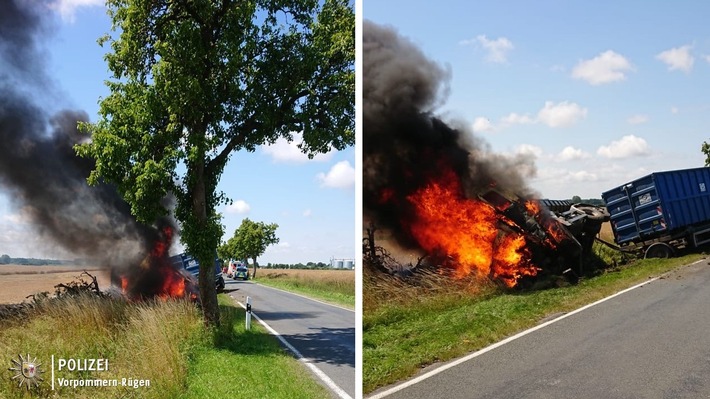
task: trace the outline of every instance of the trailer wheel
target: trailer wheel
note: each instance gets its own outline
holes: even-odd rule
[[[654,243],[646,249],[644,258],[668,258],[673,257],[674,253],[673,248],[669,245],[665,243]]]

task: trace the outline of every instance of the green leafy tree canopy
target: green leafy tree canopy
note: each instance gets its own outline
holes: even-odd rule
[[[353,8],[346,0],[199,0],[181,1],[159,0],[106,0],[113,33],[99,39],[99,44],[111,48],[104,58],[113,77],[106,83],[111,93],[100,101],[99,120],[94,124],[82,124],[81,128],[91,134],[91,141],[77,147],[78,154],[97,160],[88,182],[108,181],[114,184],[139,220],[149,224],[168,212],[162,200],[169,195],[175,196],[175,215],[181,225],[181,240],[202,265],[199,280],[203,308],[208,322],[219,323],[211,266],[223,230],[216,207],[229,201],[216,187],[224,168],[232,153],[240,150],[253,151],[259,146],[272,143],[282,137],[292,141],[294,132],[302,133],[301,150],[310,156],[333,149],[342,149],[354,143],[354,88],[355,22]]]
[[[255,222],[246,217],[235,231],[233,236],[222,247],[224,252],[228,257],[236,259],[244,259],[249,258],[253,259],[254,263],[252,278],[256,277],[256,270],[258,266],[257,258],[265,252],[268,246],[279,243],[279,239],[276,235],[277,223],[267,224],[263,222]]]
[[[701,144],[701,152],[704,153],[706,157],[705,162],[705,166],[710,166],[710,143],[706,142],[703,142],[702,146]]]

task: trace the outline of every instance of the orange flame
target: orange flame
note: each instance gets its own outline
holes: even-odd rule
[[[444,254],[454,260],[455,278],[462,278],[474,273],[499,279],[510,287],[514,286],[522,275],[535,275],[538,269],[528,263],[529,254],[525,248],[525,240],[523,236],[509,234],[498,240],[499,232],[496,212],[491,206],[481,200],[465,198],[459,180],[453,171],[447,169],[438,181],[433,181],[406,198],[414,208],[415,218],[409,222],[412,235],[423,249],[430,253]]]
[[[168,225],[161,230],[162,234],[154,243],[149,253],[138,266],[132,269],[127,275],[120,276],[120,281],[122,293],[131,299],[156,298],[164,300],[171,298],[189,298],[193,300],[196,298],[195,287],[188,273],[172,264],[168,254],[174,231]]]
[[[568,234],[564,231],[559,223],[550,216],[543,214],[540,203],[536,200],[529,200],[525,202],[525,206],[528,211],[535,216],[536,220],[543,226],[545,230],[552,238],[552,240],[546,240],[550,246],[554,248],[560,243],[568,238]]]
[[[536,216],[540,214],[541,212],[541,208],[539,202],[535,200],[529,200],[525,202],[525,207],[529,213]]]
[[[164,273],[168,273],[164,277],[163,285],[159,294],[160,298],[179,298],[185,296],[185,278],[172,270],[163,270]]]
[[[536,276],[538,269],[529,263],[530,253],[526,247],[525,237],[518,235],[508,235],[503,238],[498,246],[497,251],[494,257],[494,267],[492,275],[493,279],[499,279],[505,283],[508,287],[512,287],[516,285],[518,279],[524,276]]]

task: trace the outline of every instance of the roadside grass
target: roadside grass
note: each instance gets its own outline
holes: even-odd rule
[[[355,272],[351,270],[329,270],[271,269],[263,270],[262,268],[254,281],[269,286],[297,293],[327,302],[354,309],[355,305]]]
[[[434,363],[451,360],[499,341],[520,331],[537,325],[545,318],[568,312],[651,278],[702,258],[704,255],[694,254],[679,258],[641,260],[628,265],[610,269],[596,277],[582,280],[576,285],[538,291],[517,292],[501,291],[489,283],[471,284],[469,289],[450,282],[441,284],[445,287],[428,294],[419,287],[409,287],[393,279],[394,287],[389,286],[380,279],[365,276],[363,283],[363,393],[369,393],[380,387],[411,377],[423,368]]]
[[[329,395],[293,357],[281,348],[277,340],[254,323],[250,332],[244,330],[244,311],[234,305],[230,297],[220,296],[222,326],[218,329],[206,328],[201,314],[194,304],[184,301],[151,301],[136,303],[84,295],[44,301],[26,315],[0,320],[0,358],[7,366],[0,368],[0,398],[116,398],[251,398],[258,397],[281,398],[321,398]],[[109,360],[109,371],[55,371],[55,378],[76,379],[118,379],[119,387],[61,387],[55,383],[55,391],[51,390],[51,355],[58,359],[83,359],[100,358]],[[25,387],[19,388],[17,380],[10,379],[16,373],[7,369],[19,354],[35,356],[40,363],[44,380],[39,386],[28,391]],[[122,378],[149,379],[150,387],[135,388],[121,385]]]
[[[245,330],[245,311],[235,303],[234,299],[224,294],[219,294],[219,302],[221,318],[221,327],[214,332],[214,346],[202,347],[193,352],[186,384],[187,392],[179,398],[270,398],[279,399],[302,398],[324,398],[330,395],[291,354],[281,347],[278,341],[254,320],[249,331]]]
[[[30,391],[18,388],[18,383],[10,378],[0,378],[0,397],[11,399],[16,398],[47,397],[101,398],[117,397],[128,398],[173,398],[183,392],[184,377],[187,372],[187,358],[194,348],[206,345],[209,341],[201,316],[193,304],[185,301],[147,302],[136,304],[89,295],[52,300],[45,300],[24,316],[0,321],[0,359],[10,367],[10,359],[18,359],[18,354],[36,356],[43,372],[44,382]],[[51,355],[57,358],[71,359],[100,358],[109,360],[109,371],[56,371],[56,378],[77,379],[118,379],[119,387],[84,387],[76,388],[55,386],[55,391],[51,390]],[[150,388],[134,388],[120,385],[122,378],[150,379]],[[10,377],[15,374],[3,367],[3,376]]]

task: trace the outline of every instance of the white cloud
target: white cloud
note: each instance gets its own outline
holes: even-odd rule
[[[587,153],[580,149],[575,148],[571,146],[567,146],[557,155],[556,160],[564,162],[567,161],[586,159],[590,157],[590,154]]]
[[[570,126],[587,116],[587,109],[582,107],[577,104],[566,101],[556,104],[548,100],[535,117],[525,114],[520,114],[513,112],[499,119],[498,123],[494,124],[487,118],[481,117],[477,117],[473,124],[473,132],[492,132],[501,130],[516,125],[524,125],[542,123],[553,128]]]
[[[625,71],[631,71],[635,68],[630,63],[624,56],[609,50],[590,60],[580,61],[575,67],[572,72],[572,77],[576,79],[581,79],[593,85],[598,85],[623,80],[626,78]]]
[[[493,127],[489,119],[484,117],[478,117],[474,120],[473,127],[473,131],[476,132],[485,132],[493,130]]]
[[[280,242],[276,245],[283,248],[289,248],[291,247],[290,243],[286,242]]]
[[[543,154],[543,149],[537,146],[529,144],[520,144],[515,149],[515,154],[527,155],[531,155],[539,159]]]
[[[597,154],[603,157],[612,159],[627,158],[639,156],[644,156],[650,154],[650,148],[647,142],[642,138],[632,135],[627,135],[617,141],[613,141],[607,146],[600,146],[597,151]]]
[[[555,182],[555,184],[579,182],[589,182],[600,181],[599,176],[595,173],[582,170],[580,171],[571,171],[559,168],[545,168],[540,171],[538,180]]]
[[[675,106],[672,106],[670,111],[671,111],[672,114],[675,114],[679,113],[679,108]]]
[[[355,170],[348,161],[342,161],[337,163],[331,168],[327,174],[323,173],[318,173],[317,178],[320,182],[322,187],[339,188],[353,188],[355,181]]]
[[[49,3],[49,7],[57,11],[65,22],[74,23],[75,21],[75,13],[78,8],[83,7],[87,7],[104,6],[105,0],[55,0]]]
[[[638,114],[630,117],[627,120],[628,123],[633,125],[642,124],[648,122],[649,118],[647,115]]]
[[[277,139],[275,143],[267,146],[261,146],[263,152],[272,157],[273,161],[277,162],[294,163],[304,163],[309,161],[309,157],[300,150],[297,145],[303,142],[302,133],[298,132],[291,132],[293,139],[290,143],[284,138]],[[334,151],[323,154],[318,154],[312,159],[316,161],[329,161],[332,157]]]
[[[691,72],[694,62],[694,58],[690,53],[691,45],[685,45],[680,47],[670,49],[662,52],[656,55],[656,58],[668,65],[668,70],[681,70],[687,73]]]
[[[709,64],[710,62],[710,55],[706,55],[703,57]]]
[[[505,127],[512,125],[521,124],[532,124],[536,123],[536,120],[528,115],[523,115],[515,113],[512,113],[502,118],[501,119],[501,124]]]
[[[495,63],[507,63],[507,53],[514,48],[512,42],[503,36],[493,40],[489,39],[484,35],[479,35],[474,39],[463,40],[458,43],[464,45],[479,44],[488,51],[486,58],[487,61]]]
[[[310,217],[312,214],[312,210],[310,209],[306,209],[305,211],[304,209],[303,216],[306,217]]]
[[[550,101],[546,101],[544,107],[539,112],[537,118],[538,121],[554,128],[571,126],[581,119],[585,118],[587,114],[587,109],[581,107],[575,103],[571,103],[566,101],[556,104]]]
[[[246,202],[243,200],[237,200],[232,203],[225,208],[226,212],[230,213],[243,214],[248,213],[250,210],[250,205]]]
[[[573,181],[582,182],[587,182],[596,181],[600,178],[594,173],[585,171],[578,171],[576,172],[570,172],[568,176],[569,179]]]

